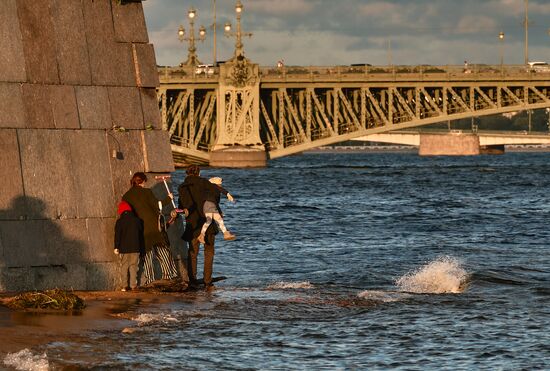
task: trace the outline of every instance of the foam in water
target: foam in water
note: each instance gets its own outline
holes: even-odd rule
[[[462,268],[460,260],[455,258],[446,256],[447,257],[441,257],[414,271],[408,273],[398,279],[396,283],[400,290],[408,292],[421,293],[433,293],[437,294],[446,293],[459,293],[463,291],[465,282],[467,278],[467,272]]]
[[[155,322],[179,322],[178,319],[168,314],[162,313],[155,314],[147,313],[143,313],[132,319],[137,322],[138,322],[139,325],[144,325]]]
[[[24,349],[16,353],[10,353],[5,357],[3,362],[7,366],[13,367],[17,370],[26,371],[49,371],[49,363],[47,357],[45,353],[41,355],[35,355],[28,349]]]
[[[288,282],[280,281],[272,284],[267,287],[269,289],[309,289],[313,288],[313,286],[309,281],[295,282]]]
[[[356,295],[363,299],[386,303],[399,301],[409,296],[403,293],[390,292],[374,290],[366,290]]]

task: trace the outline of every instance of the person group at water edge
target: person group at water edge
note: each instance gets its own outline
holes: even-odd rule
[[[131,188],[123,195],[122,199],[130,205],[138,217],[143,221],[144,241],[143,268],[145,281],[144,284],[146,285],[154,281],[153,256],[159,261],[163,280],[173,280],[178,278],[177,270],[172,255],[168,246],[166,235],[159,230],[159,216],[158,201],[151,190],[145,187],[145,183],[147,179],[146,175],[142,172],[136,172],[131,179]],[[170,192],[167,197],[161,201],[163,205],[169,203],[173,196]]]
[[[233,240],[237,237],[226,229],[223,218],[223,214],[219,205],[222,192],[227,197],[230,202],[235,202],[234,198],[226,189],[221,186],[223,180],[219,177],[214,177],[209,179],[209,183],[213,183],[214,187],[205,188],[205,201],[203,207],[203,212],[206,218],[206,220],[201,230],[198,240],[201,243],[205,244],[205,235],[206,231],[212,222],[214,220],[221,231],[224,235],[224,240]]]
[[[121,201],[118,206],[117,214],[119,215],[115,225],[115,248],[114,252],[119,255],[120,263],[120,268],[122,284],[122,291],[126,291],[136,289],[139,285],[140,280],[138,276],[139,260],[140,255],[143,253],[144,247],[143,222],[136,216],[131,207],[126,201]]]
[[[186,215],[186,225],[183,239],[188,243],[188,260],[187,258],[189,281],[189,287],[194,288],[198,287],[197,274],[197,260],[200,244],[199,237],[206,219],[203,208],[205,201],[205,189],[211,189],[214,185],[204,178],[200,176],[200,168],[196,165],[190,165],[186,170],[186,177],[183,183],[178,187],[179,197],[178,207],[184,210]],[[215,235],[219,232],[215,223],[211,223],[207,228],[204,234],[204,267],[203,271],[205,287],[207,291],[213,289],[212,278],[213,263],[215,251]]]

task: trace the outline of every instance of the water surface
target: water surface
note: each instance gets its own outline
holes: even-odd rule
[[[114,329],[89,331],[62,341],[2,355],[4,364],[19,368],[24,362],[53,369],[68,365],[102,369],[179,369],[202,370],[225,369],[285,369],[375,370],[379,369],[518,370],[548,369],[550,356],[550,278],[549,227],[550,153],[510,153],[500,156],[422,158],[413,153],[378,153],[374,154],[311,154],[274,160],[264,169],[206,169],[202,176],[221,176],[237,203],[222,202],[228,228],[238,235],[237,241],[217,242],[214,275],[228,276],[213,293],[197,292],[173,303],[154,306],[135,314],[132,335]],[[175,183],[183,181],[184,172],[174,173]]]

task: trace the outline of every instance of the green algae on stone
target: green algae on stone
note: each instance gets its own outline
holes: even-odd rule
[[[41,292],[29,292],[18,295],[12,299],[8,300],[5,305],[13,309],[38,309],[61,310],[68,311],[73,310],[77,311],[85,308],[85,304],[83,300],[72,292],[59,289],[54,289]]]

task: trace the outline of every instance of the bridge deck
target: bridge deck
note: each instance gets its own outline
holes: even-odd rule
[[[545,81],[550,79],[550,72],[544,73],[531,71],[523,65],[481,65],[473,66],[469,69],[465,70],[463,66],[374,66],[358,67],[336,66],[285,67],[281,68],[273,67],[260,67],[260,76],[262,85],[273,83],[278,84],[282,82],[286,84],[293,83],[320,83],[357,82],[361,83],[368,82],[392,82],[462,81],[466,82],[485,81]],[[194,83],[198,89],[202,86],[206,88],[218,83],[219,73],[219,67],[212,67],[209,74],[202,73],[197,74],[194,68],[189,66],[177,67],[165,67],[159,67],[159,76],[161,84]]]

